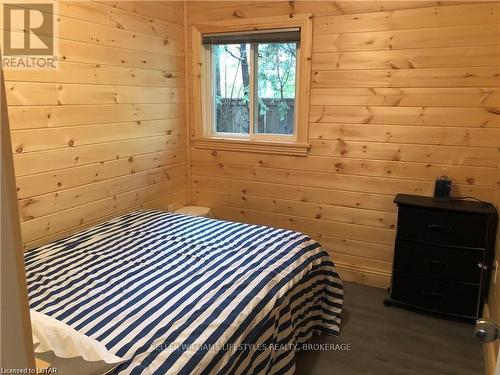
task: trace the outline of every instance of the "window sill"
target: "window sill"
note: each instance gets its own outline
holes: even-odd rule
[[[310,145],[306,143],[262,141],[247,140],[241,139],[213,138],[194,138],[194,147],[200,149],[209,149],[233,151],[238,151],[271,154],[288,155],[301,156],[307,156]]]

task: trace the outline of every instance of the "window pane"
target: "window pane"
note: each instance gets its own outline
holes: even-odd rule
[[[249,63],[250,51],[250,44],[230,44],[228,45],[214,45],[212,48],[212,55],[214,71],[213,81],[213,85],[215,101],[215,131],[226,133],[249,133],[249,101],[250,67]]]
[[[258,44],[257,73],[257,109],[256,113],[257,123],[255,127],[255,132],[258,133],[290,135],[294,133],[295,88],[296,74],[296,61],[297,43],[269,43],[269,44]]]

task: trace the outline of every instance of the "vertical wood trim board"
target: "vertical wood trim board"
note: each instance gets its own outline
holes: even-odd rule
[[[492,283],[488,303],[488,317],[498,323],[500,323],[500,270],[496,269],[497,276],[496,283]],[[495,368],[497,361],[497,357],[500,347],[498,340],[493,343],[486,344],[484,349],[485,357],[485,363],[487,374],[495,375]],[[499,156],[497,174],[497,184],[496,207],[500,212],[500,147],[499,150]],[[497,263],[500,264],[500,231],[497,231],[496,251],[495,256]]]
[[[0,66],[1,132],[1,139],[0,152],[1,156],[0,175],[1,214],[0,218],[1,268],[1,319],[2,332],[0,361],[0,368],[5,369],[35,369],[33,346],[26,279],[21,243],[21,233],[19,225],[12,153],[10,147],[10,138],[9,123],[6,109],[4,75]]]
[[[498,201],[498,165],[500,141],[500,4],[492,2],[477,3],[424,1],[420,2],[348,1],[326,2],[307,1],[281,2],[189,2],[187,27],[194,24],[238,19],[310,13],[314,14],[309,129],[310,151],[308,157],[272,155],[220,150],[202,150],[191,147],[192,204],[211,206],[218,218],[285,227],[308,233],[318,240],[330,251],[344,279],[384,287],[389,285],[396,225],[396,209],[392,201],[397,192],[432,195],[434,179],[446,168],[454,183],[453,196],[472,196],[492,202]]]
[[[188,201],[187,168],[187,143],[185,71],[184,2],[128,2],[60,1],[59,6],[59,41],[61,60],[60,69],[55,71],[5,71],[7,100],[19,202],[23,243],[26,248],[45,243],[124,212],[145,207],[166,209],[171,203],[177,208]]]

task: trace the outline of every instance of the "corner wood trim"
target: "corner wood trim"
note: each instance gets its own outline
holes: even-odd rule
[[[195,148],[202,149],[236,151],[271,154],[299,156],[307,156],[310,145],[307,143],[294,143],[276,142],[254,141],[226,139],[205,138],[198,139],[194,139],[193,143]]]

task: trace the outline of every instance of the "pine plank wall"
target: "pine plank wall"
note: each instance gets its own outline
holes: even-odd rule
[[[27,247],[40,244],[129,210],[143,206],[165,208],[171,203],[181,207],[187,200],[187,150],[184,39],[184,7],[182,2],[79,2],[65,1],[59,3],[59,47],[62,58],[59,71],[6,71],[5,75],[21,221],[23,241]]]
[[[500,46],[500,4],[491,2],[475,4],[460,2],[401,1],[384,2],[188,2],[188,24],[199,24],[206,21],[312,12],[314,19],[309,135],[311,147],[308,158],[190,148],[193,204],[212,206],[218,218],[286,227],[311,234],[329,250],[344,278],[382,287],[389,286],[396,220],[395,193],[433,194],[433,180],[446,168],[454,183],[453,195],[472,196],[492,202],[497,199],[500,134]]]

